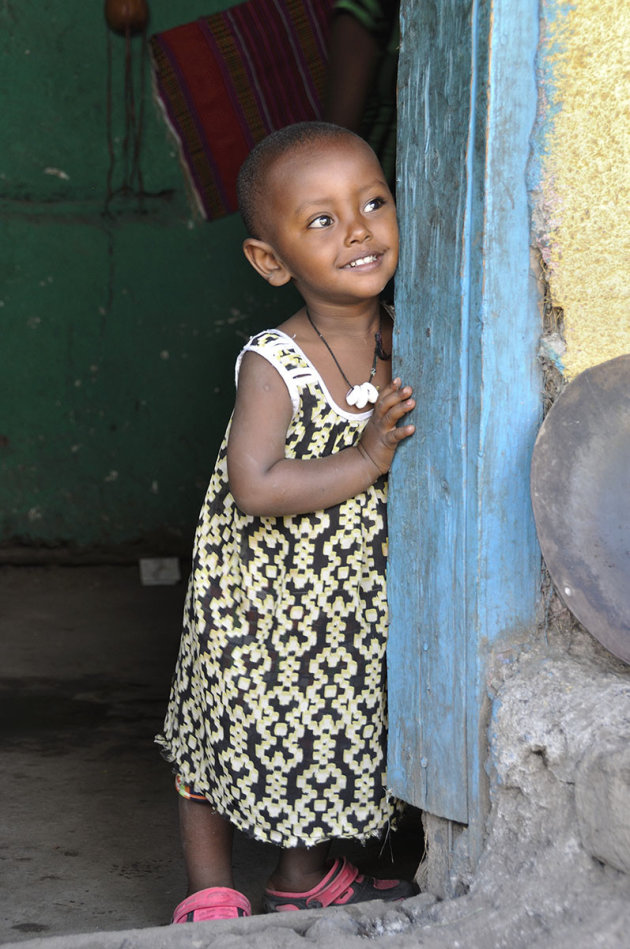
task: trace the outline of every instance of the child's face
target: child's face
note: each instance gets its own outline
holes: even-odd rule
[[[394,201],[379,164],[371,149],[360,140],[349,136],[339,139],[325,140],[310,148],[302,148],[280,159],[270,170],[267,181],[268,199],[263,210],[266,241],[273,247],[276,257],[310,307],[320,304],[348,304],[378,296],[395,272],[398,258],[398,231]]]

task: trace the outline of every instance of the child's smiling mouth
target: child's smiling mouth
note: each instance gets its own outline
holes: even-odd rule
[[[352,260],[341,269],[349,269],[362,268],[376,263],[382,255],[374,253]]]

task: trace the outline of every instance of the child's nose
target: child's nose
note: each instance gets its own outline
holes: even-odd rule
[[[366,240],[371,236],[371,232],[365,219],[361,216],[357,215],[348,223],[346,239],[346,244],[351,244],[357,242],[362,242]]]

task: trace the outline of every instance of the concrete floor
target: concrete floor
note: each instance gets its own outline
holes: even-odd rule
[[[170,770],[151,740],[160,725],[178,645],[185,585],[142,587],[137,566],[50,567],[2,566],[0,570],[0,630],[3,651],[0,672],[0,751],[3,772],[0,825],[0,944],[41,937],[167,925],[173,908],[186,892],[177,830],[176,801]],[[363,869],[385,876],[413,876],[422,853],[422,834],[418,812],[413,811],[392,841],[393,861],[377,847],[338,846]],[[235,868],[237,882],[258,912],[265,879],[275,862],[276,849],[236,835]]]

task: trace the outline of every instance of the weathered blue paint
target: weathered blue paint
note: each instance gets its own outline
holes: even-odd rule
[[[398,451],[391,476],[390,513],[389,784],[398,795],[435,815],[468,824],[471,856],[475,857],[481,843],[485,803],[484,790],[486,663],[489,648],[500,639],[526,636],[535,623],[540,560],[529,500],[529,458],[540,419],[541,399],[536,354],[539,325],[536,284],[530,269],[526,171],[536,103],[534,62],[537,40],[537,8],[533,0],[498,0],[465,5],[455,0],[418,4],[403,0],[399,100],[399,161],[398,202],[402,235],[402,252],[396,291],[395,372],[414,385],[419,406],[414,415],[418,433]]]

